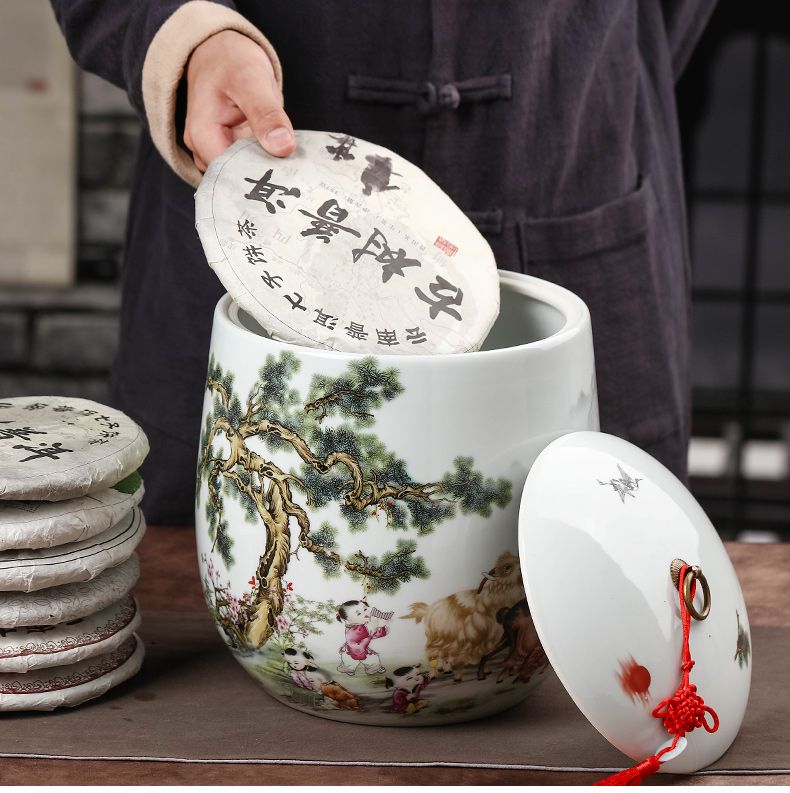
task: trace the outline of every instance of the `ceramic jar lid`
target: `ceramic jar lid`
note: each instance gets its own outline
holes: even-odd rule
[[[277,158],[267,154],[254,138],[238,141],[211,163],[196,193],[196,226],[209,263],[234,300],[276,338],[283,341],[350,352],[414,354],[459,353],[478,349],[499,314],[499,282],[493,253],[483,237],[450,198],[417,167],[387,149],[344,134],[297,130],[298,147],[289,158]]]
[[[0,501],[0,550],[51,547],[90,538],[111,527],[138,505],[144,494],[144,486],[138,473],[134,472],[110,488],[84,496],[57,502],[39,501]]]
[[[109,568],[91,580],[55,586],[33,592],[0,592],[0,629],[8,629],[23,626],[53,625],[88,616],[105,608],[127,595],[139,578],[139,558],[134,553],[126,561],[115,567]]]
[[[36,669],[72,664],[85,659],[111,652],[124,643],[139,626],[141,621],[136,601],[130,594],[96,613],[64,623],[48,626],[30,626],[7,629],[0,628],[0,673],[21,673]]]
[[[114,567],[128,559],[143,537],[146,529],[146,524],[141,510],[135,507],[114,526],[94,537],[77,542],[48,548],[0,551],[0,591],[31,592],[42,589],[74,582],[90,580],[109,567]]]
[[[132,634],[120,647],[106,654],[67,665],[32,671],[24,674],[0,673],[0,711],[18,711],[31,710],[48,711],[60,707],[72,707],[99,696],[130,678],[139,671],[144,655],[144,645],[136,634]]]
[[[734,740],[744,716],[751,678],[749,625],[742,593],[729,557],[713,525],[684,485],[650,455],[621,439],[601,433],[585,432],[566,435],[545,448],[529,472],[520,507],[519,549],[530,610],[541,642],[557,675],[583,713],[606,738],[635,761],[654,755],[672,737],[652,711],[665,699],[673,697],[680,686],[683,636],[679,596],[669,568],[676,558],[700,567],[708,583],[711,600],[710,615],[703,621],[691,620],[688,645],[695,664],[689,676],[705,703],[718,714],[720,726],[713,734],[699,728],[687,734],[687,748],[661,767],[666,771],[688,774],[717,760]],[[703,592],[700,586],[693,603],[699,613],[703,611]]]
[[[56,396],[0,399],[0,500],[35,500],[58,501],[104,490],[136,471],[148,452],[148,441],[142,429],[123,413],[89,400]]]

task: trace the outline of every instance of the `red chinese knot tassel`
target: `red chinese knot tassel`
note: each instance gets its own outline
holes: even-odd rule
[[[671,744],[631,769],[627,769],[598,782],[595,786],[629,786],[638,785],[641,781],[659,770],[661,756],[675,749],[680,738],[701,725],[707,732],[712,733],[718,729],[719,719],[714,710],[704,704],[702,697],[697,694],[697,687],[689,682],[690,672],[694,665],[689,648],[690,616],[683,593],[684,580],[690,565],[684,565],[680,571],[678,585],[683,632],[682,668],[683,674],[681,685],[675,695],[662,701],[653,711],[653,716],[661,719],[670,734],[675,736]],[[696,589],[696,582],[692,583],[691,596],[692,600]],[[708,724],[705,714],[710,714],[713,724]]]
[[[603,785],[610,786],[637,786],[646,778],[659,770],[660,764],[658,757],[654,756],[650,756],[636,766],[618,773],[596,783],[595,786]]]

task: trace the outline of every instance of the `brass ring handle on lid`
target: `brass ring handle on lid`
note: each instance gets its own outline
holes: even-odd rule
[[[683,581],[683,595],[686,606],[691,616],[700,621],[706,619],[710,612],[711,602],[710,589],[707,580],[699,566],[689,566]],[[702,612],[698,612],[694,606],[691,591],[692,584],[695,580],[699,581],[703,591],[703,605]],[[671,576],[676,589],[679,587],[679,578],[681,570],[687,563],[680,559],[676,559],[671,563],[670,570]]]

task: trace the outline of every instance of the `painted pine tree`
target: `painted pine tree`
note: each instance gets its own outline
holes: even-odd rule
[[[367,581],[371,592],[394,592],[410,579],[430,576],[423,558],[417,555],[417,540],[460,511],[490,517],[493,506],[505,507],[511,499],[511,482],[484,478],[470,458],[458,457],[453,469],[431,483],[414,482],[405,463],[370,431],[375,426],[375,411],[404,392],[396,368],[382,368],[374,356],[351,362],[339,377],[314,376],[304,398],[290,383],[300,366],[297,356],[285,351],[277,358],[269,355],[244,405],[234,390],[234,374],[224,371],[211,356],[206,386],[215,396],[202,433],[196,498],[201,499],[201,482],[207,482],[205,512],[214,548],[229,569],[234,563],[232,534],[223,508],[226,497],[239,501],[251,522],[259,523],[266,536],[265,549],[258,562],[253,591],[255,616],[246,629],[251,644],[261,647],[273,633],[284,606],[283,586],[292,552],[302,549],[311,555],[327,577],[346,575]],[[315,528],[306,509],[322,507],[336,501],[349,532],[361,534],[358,548],[346,551],[338,546],[338,528],[325,521]],[[384,517],[389,528],[403,533],[392,550],[374,553],[364,547],[364,533],[370,522]],[[298,469],[284,470],[272,459],[285,449],[293,450],[301,460]]]

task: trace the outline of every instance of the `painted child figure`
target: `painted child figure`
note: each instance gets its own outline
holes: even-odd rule
[[[385,685],[387,689],[393,689],[393,700],[391,712],[410,715],[420,710],[429,703],[420,697],[421,693],[429,684],[435,676],[435,668],[432,664],[430,671],[426,673],[418,671],[421,664],[400,667],[387,677]]]
[[[345,623],[345,642],[340,649],[340,663],[337,670],[351,676],[355,675],[358,664],[362,662],[367,674],[385,673],[386,669],[381,664],[379,656],[369,645],[373,640],[387,635],[389,619],[378,619],[371,616],[369,604],[364,599],[348,601],[340,606],[337,615],[337,621]]]
[[[338,709],[365,712],[366,708],[358,702],[356,695],[337,683],[326,669],[311,667],[307,672],[314,690],[318,693],[323,695],[324,699]]]
[[[283,653],[284,658],[290,670],[290,676],[297,685],[304,688],[314,688],[313,683],[307,672],[316,669],[312,664],[313,655],[306,651],[299,650],[295,648],[287,648]]]

